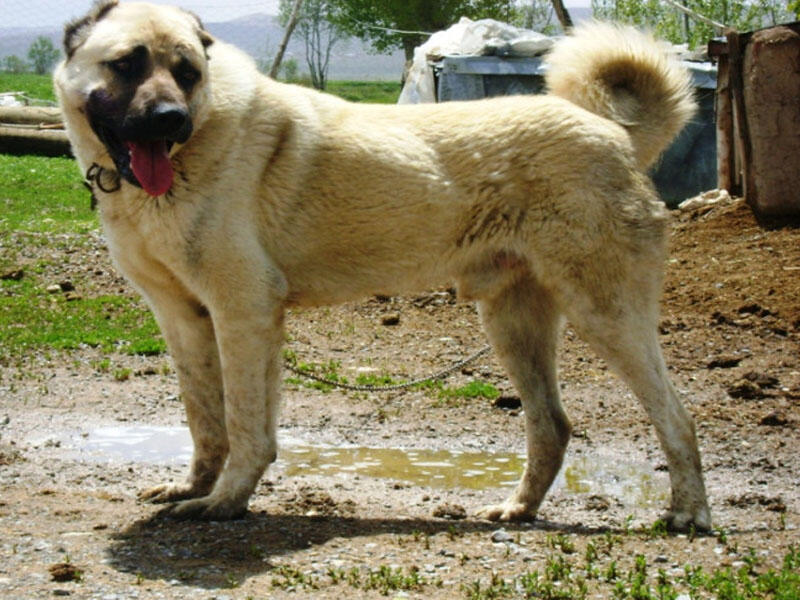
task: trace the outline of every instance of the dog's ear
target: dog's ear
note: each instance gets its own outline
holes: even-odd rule
[[[79,19],[74,20],[68,23],[65,28],[63,42],[65,52],[67,59],[71,58],[74,53],[85,41],[88,37],[95,23],[101,19],[112,9],[118,5],[118,0],[97,0],[89,14]]]
[[[204,48],[208,48],[214,42],[214,38],[204,29],[200,29],[199,34],[201,42]]]
[[[187,13],[196,21],[198,28],[197,32],[202,45],[205,50],[214,43],[214,39],[208,32],[205,28],[200,18],[193,11],[183,10]],[[207,52],[205,57],[208,58]]]

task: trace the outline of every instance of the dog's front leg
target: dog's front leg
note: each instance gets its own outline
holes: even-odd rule
[[[177,373],[189,428],[193,439],[194,449],[189,476],[184,483],[159,485],[140,492],[140,498],[152,502],[171,502],[204,496],[210,493],[221,471],[228,452],[228,438],[225,430],[222,380],[218,350],[211,318],[204,306],[174,286],[170,287],[153,286],[145,290],[170,350]]]
[[[280,352],[283,340],[283,307],[281,302],[265,300],[268,295],[266,291],[258,301],[248,302],[239,299],[220,304],[211,310],[220,356],[224,388],[224,417],[228,443],[228,460],[209,495],[176,504],[172,512],[175,517],[221,520],[240,517],[247,509],[248,500],[267,466],[276,459],[277,443],[276,437],[281,371]]]
[[[115,253],[114,258],[126,274],[144,295],[152,309],[167,343],[178,376],[181,394],[194,445],[194,449],[189,476],[185,482],[161,484],[142,491],[139,498],[152,502],[171,502],[204,496],[210,493],[227,457],[228,441],[225,429],[223,399],[223,386],[218,349],[212,320],[206,308],[195,296],[158,262],[143,262],[131,261],[126,253]]]

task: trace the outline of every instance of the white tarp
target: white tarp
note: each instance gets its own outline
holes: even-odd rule
[[[435,101],[433,73],[428,61],[447,55],[493,55],[523,57],[535,56],[544,53],[554,44],[552,39],[540,33],[515,27],[501,22],[490,19],[474,21],[462,16],[460,21],[446,30],[435,33],[423,44],[415,49],[413,61],[398,101],[402,104],[409,104]]]

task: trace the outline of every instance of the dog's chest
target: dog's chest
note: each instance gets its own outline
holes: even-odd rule
[[[181,265],[186,264],[187,246],[192,236],[192,222],[195,220],[189,207],[173,198],[152,198],[139,193],[123,192],[101,198],[99,204],[101,220],[111,255],[124,271],[136,271],[143,268],[147,268],[149,263],[157,262],[172,269],[181,269]]]

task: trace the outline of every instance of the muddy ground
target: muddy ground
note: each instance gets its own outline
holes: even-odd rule
[[[778,567],[788,547],[799,541],[800,503],[800,230],[796,224],[758,223],[744,204],[738,202],[676,213],[660,330],[672,376],[697,422],[716,534],[702,537],[643,534],[664,509],[668,487],[665,465],[652,428],[628,391],[567,327],[560,355],[563,400],[575,428],[566,463],[571,466],[547,498],[535,523],[497,525],[469,516],[479,505],[500,501],[511,489],[477,477],[475,486],[408,477],[393,467],[409,455],[388,450],[448,451],[454,456],[512,456],[524,451],[523,424],[511,387],[490,353],[446,380],[448,389],[479,379],[492,383],[505,397],[501,407],[487,399],[442,398],[435,390],[371,393],[320,391],[303,384],[287,383],[280,434],[314,447],[370,448],[370,468],[316,473],[281,458],[262,480],[245,519],[227,523],[185,523],[164,518],[158,507],[137,502],[136,491],[169,480],[181,480],[186,468],[163,448],[157,460],[128,460],[123,453],[90,452],[85,445],[100,431],[138,426],[179,427],[185,424],[175,378],[166,357],[111,356],[111,369],[94,349],[29,358],[1,369],[0,397],[0,597],[151,598],[381,597],[468,598],[470,590],[544,568],[556,551],[579,557],[588,546],[616,545],[611,556],[624,568],[636,554],[677,577],[687,563],[710,570],[737,566],[756,556],[759,571]],[[289,347],[303,363],[337,362],[339,375],[387,374],[406,380],[439,370],[486,344],[474,309],[444,289],[406,298],[376,298],[335,308],[293,312],[288,321]],[[98,236],[94,250],[64,253],[52,280],[79,280],[78,294],[133,293],[113,272]],[[599,586],[589,594],[604,598],[612,588]],[[392,573],[404,573],[408,580],[389,583]]]

